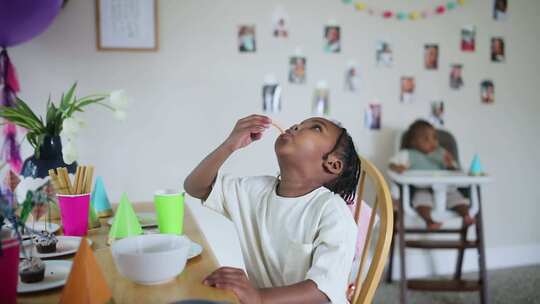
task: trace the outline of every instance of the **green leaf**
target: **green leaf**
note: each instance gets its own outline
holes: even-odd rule
[[[34,206],[33,199],[33,193],[30,191],[28,191],[25,199],[23,205],[20,217],[21,221],[21,223],[25,223]]]
[[[77,82],[75,82],[68,91],[65,96],[63,96],[61,103],[61,108],[65,109],[66,108],[70,105],[72,100],[74,96],[74,92],[76,88],[77,84]]]
[[[32,120],[39,126],[44,127],[42,119],[37,116],[23,100],[17,97],[14,109],[18,111]]]

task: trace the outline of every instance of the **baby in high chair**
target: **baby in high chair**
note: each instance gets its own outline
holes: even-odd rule
[[[237,230],[247,274],[243,270],[227,267],[220,268],[205,278],[204,284],[233,291],[242,303],[347,303],[346,290],[355,251],[357,227],[351,213],[346,205],[353,202],[360,173],[360,163],[351,137],[345,129],[335,123],[323,118],[311,118],[294,125],[281,134],[275,142],[274,147],[280,169],[280,176],[260,176],[235,178],[218,172],[220,167],[233,152],[248,145],[261,138],[272,122],[269,117],[258,115],[251,115],[238,121],[228,138],[202,161],[185,180],[184,187],[187,193],[202,200],[203,204],[230,219]]]
[[[390,169],[396,172],[401,173],[409,169],[414,170],[459,170],[458,165],[451,153],[439,145],[436,129],[428,122],[424,120],[417,120],[408,127],[404,141],[404,148],[390,159]],[[412,205],[420,216],[426,223],[428,229],[434,230],[441,228],[442,224],[433,220],[431,214],[434,202],[434,196],[430,189],[422,188],[413,189]],[[470,216],[469,211],[470,201],[461,194],[457,188],[449,188],[446,193],[447,207],[460,215],[463,219],[464,225],[470,225],[475,222],[474,218]]]

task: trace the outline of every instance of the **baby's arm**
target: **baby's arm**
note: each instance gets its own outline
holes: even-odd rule
[[[408,152],[405,150],[401,150],[395,155],[390,159],[390,163],[389,166],[390,170],[394,171],[401,174],[409,168],[409,159]]]
[[[402,173],[408,169],[408,167],[404,165],[390,163],[389,167],[391,170],[401,174]]]
[[[260,139],[264,130],[268,128],[271,122],[269,117],[258,115],[252,115],[239,120],[229,136],[226,140],[204,159],[199,164],[184,181],[184,188],[187,193],[194,197],[201,199],[206,199],[211,192],[213,183],[217,175],[219,169],[232,153],[237,150],[248,145],[254,141]]]

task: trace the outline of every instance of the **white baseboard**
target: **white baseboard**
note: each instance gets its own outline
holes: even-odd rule
[[[454,273],[457,256],[457,250],[430,250],[406,249],[406,272],[408,278],[416,278],[437,275],[446,275]],[[540,244],[531,244],[527,245],[519,245],[503,247],[486,248],[487,264],[487,269],[490,270],[536,264],[540,264]],[[465,254],[463,266],[463,272],[475,272],[479,270],[478,263],[478,251],[475,249],[467,249]],[[396,245],[394,255],[393,278],[398,280],[400,276],[399,269],[400,269],[398,249]]]

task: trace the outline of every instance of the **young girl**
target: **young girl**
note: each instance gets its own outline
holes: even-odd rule
[[[224,267],[217,270],[204,280],[204,284],[233,291],[242,303],[347,303],[346,290],[355,250],[357,228],[346,203],[354,200],[360,169],[359,161],[351,138],[345,129],[323,118],[311,118],[293,126],[275,140],[275,149],[280,169],[280,177],[266,176],[235,178],[218,173],[221,166],[233,152],[261,138],[271,122],[270,118],[258,115],[252,115],[238,121],[228,138],[193,170],[184,182],[185,192],[202,200],[204,205],[224,215],[232,221],[238,233],[247,273],[239,269]]]
[[[458,164],[449,152],[439,145],[436,130],[430,123],[424,120],[416,120],[409,128],[406,133],[405,144],[405,149],[402,150],[390,160],[390,169],[395,171],[401,173],[408,169],[419,170],[458,170]],[[413,193],[412,204],[422,218],[426,223],[428,229],[439,229],[442,225],[442,223],[434,221],[431,216],[431,212],[434,200],[434,196],[429,189],[423,189],[415,188]],[[469,214],[469,200],[464,197],[456,188],[450,188],[447,192],[447,206],[462,217],[465,225],[469,225],[474,223],[474,219]]]

